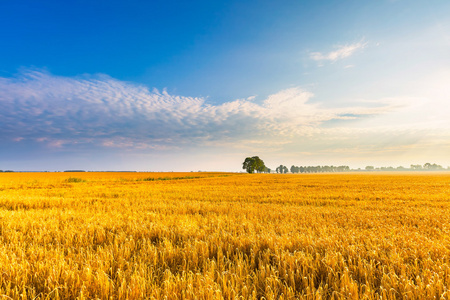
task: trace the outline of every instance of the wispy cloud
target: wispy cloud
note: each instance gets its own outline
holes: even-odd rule
[[[105,75],[70,77],[57,76],[38,70],[30,70],[12,78],[0,78],[0,141],[17,143],[34,142],[57,148],[72,147],[76,145],[94,145],[98,147],[107,147],[162,150],[179,147],[209,145],[216,143],[236,143],[251,140],[257,144],[269,140],[272,145],[285,143],[294,137],[311,136],[323,131],[321,124],[328,121],[360,118],[364,116],[389,112],[398,108],[395,103],[383,102],[371,107],[357,106],[335,109],[326,108],[319,104],[310,102],[314,95],[310,92],[299,88],[293,88],[280,91],[259,102],[252,97],[230,101],[219,105],[209,104],[204,98],[188,97],[172,95],[165,91],[151,90],[144,86],[120,81]]]
[[[367,42],[359,41],[361,42],[350,44],[337,46],[335,50],[327,53],[319,52],[311,52],[310,54],[310,58],[316,61],[322,62],[323,61],[332,61],[332,62],[349,57],[355,53],[357,51],[362,49],[367,46]]]

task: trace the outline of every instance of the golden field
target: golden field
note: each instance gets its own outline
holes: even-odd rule
[[[0,299],[263,299],[402,299],[448,299],[450,280],[450,174],[442,173],[301,174],[297,175],[209,173],[0,173]]]

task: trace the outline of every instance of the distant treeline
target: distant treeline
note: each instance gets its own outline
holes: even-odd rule
[[[289,171],[294,174],[297,173],[320,173],[341,172],[364,171],[439,171],[450,170],[450,166],[446,169],[440,165],[428,163],[422,165],[410,165],[410,168],[406,168],[402,166],[396,167],[382,167],[366,166],[365,169],[357,168],[359,169],[352,169],[348,166],[298,166],[292,165],[289,169],[283,165],[278,166],[275,170],[276,173],[288,173]],[[273,171],[267,167],[268,173],[270,173]]]
[[[421,164],[413,165],[415,164],[410,165],[410,168],[406,168],[402,166],[396,167],[382,167],[366,166],[365,169],[367,171],[437,171],[450,170],[449,166],[447,169],[446,169],[440,165],[438,165],[434,163],[433,164],[429,163],[425,163],[424,165],[419,165]]]
[[[346,172],[350,171],[350,167],[348,166],[300,166],[296,166],[292,165],[289,169],[291,173],[314,173],[335,172]],[[276,169],[277,173],[281,170],[287,171],[285,170],[288,168],[281,168],[279,167]]]
[[[372,171],[450,171],[450,167],[445,168],[435,163],[425,163],[424,165],[416,164],[412,164],[408,169],[402,166],[394,167],[391,166],[387,167],[381,167],[367,166],[363,169],[360,168],[356,169],[350,169],[350,167],[345,165],[339,166],[328,165],[322,166],[297,166],[293,165],[289,168],[283,165],[278,166],[275,171],[267,167],[263,164],[258,172],[267,173],[279,173],[283,174],[289,172],[294,174],[297,173],[330,173],[337,172]],[[96,171],[74,170],[66,170],[62,172],[94,172]],[[137,172],[135,171],[101,171],[104,172]],[[1,172],[16,172],[12,170],[0,170]],[[37,172],[35,171],[18,171],[21,172]],[[47,171],[38,171],[41,172],[49,172]]]

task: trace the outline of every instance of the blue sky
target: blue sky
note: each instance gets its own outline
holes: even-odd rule
[[[449,1],[94,1],[0,1],[0,169],[29,170],[63,170],[67,169],[176,171],[205,170],[238,171],[245,156],[259,155],[270,168],[279,165],[349,165],[353,167],[421,164],[433,162],[446,166],[450,165],[450,9]]]

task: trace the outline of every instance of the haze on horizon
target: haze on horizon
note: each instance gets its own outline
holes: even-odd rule
[[[368,165],[387,166],[434,163],[447,167],[450,161],[450,1],[372,1],[198,1],[25,1],[0,2],[0,32],[3,40],[0,49],[0,170],[63,170],[67,169],[161,171],[240,171],[244,157],[259,155],[271,169],[279,165],[348,165],[354,169]]]

